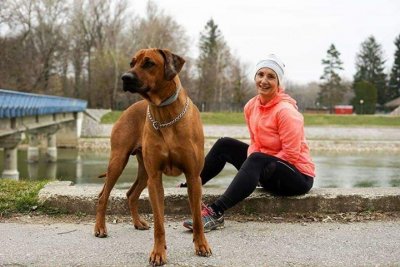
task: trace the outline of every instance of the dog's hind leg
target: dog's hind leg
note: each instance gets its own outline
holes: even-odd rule
[[[105,216],[107,207],[107,204],[111,191],[126,165],[128,161],[129,157],[129,153],[124,154],[120,154],[112,151],[111,156],[108,167],[105,182],[103,188],[99,196],[96,212],[96,221],[94,231],[96,237],[107,237],[107,232],[105,220]]]
[[[148,176],[144,166],[143,161],[142,154],[138,153],[136,156],[138,161],[138,168],[137,179],[127,193],[127,197],[132,217],[132,221],[136,229],[143,230],[147,230],[150,228],[148,224],[144,219],[139,216],[138,207],[138,202],[140,195],[144,189],[147,185]]]

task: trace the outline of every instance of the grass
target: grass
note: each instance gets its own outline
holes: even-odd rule
[[[39,192],[44,186],[48,181],[20,181],[5,179],[0,179],[0,217],[7,216],[16,213],[29,213],[34,212],[52,214],[60,212],[55,210],[43,207],[39,202],[38,195]]]
[[[236,125],[245,124],[244,114],[243,113],[233,112],[203,112],[202,114],[201,112],[201,117],[203,124],[208,124],[213,125],[211,124],[220,125]]]
[[[303,114],[306,126],[366,126],[364,127],[373,126],[383,126],[400,127],[400,116],[374,115],[343,115],[311,114]],[[245,122],[243,113],[233,112],[202,112],[201,116],[203,124],[210,125],[244,125]],[[108,113],[102,117],[101,122],[105,124],[112,124],[118,119],[122,112],[120,111],[114,111],[109,113]]]
[[[361,182],[357,182],[354,186],[355,187],[366,187],[364,188],[376,187],[376,183],[378,182],[375,181],[359,181]]]
[[[376,115],[337,115],[315,114],[304,114],[305,122],[305,126],[327,126],[331,125],[344,126],[385,126],[400,127],[400,116]]]
[[[102,124],[113,124],[119,118],[122,113],[122,111],[112,111],[102,116],[101,121]]]

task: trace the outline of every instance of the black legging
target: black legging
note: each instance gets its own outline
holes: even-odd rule
[[[205,158],[205,164],[200,176],[202,180],[203,185],[221,172],[227,162],[232,164],[238,171],[238,172],[224,194],[217,199],[213,204],[217,206],[222,212],[232,207],[247,197],[254,191],[258,184],[273,194],[288,196],[305,194],[313,187],[313,178],[299,172],[296,167],[289,163],[276,157],[259,152],[253,153],[247,157],[248,144],[232,138],[225,137],[219,139],[213,146]]]

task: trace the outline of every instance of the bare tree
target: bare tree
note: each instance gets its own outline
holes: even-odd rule
[[[286,92],[297,101],[297,105],[302,112],[308,108],[318,108],[320,104],[318,103],[317,102],[318,94],[320,90],[319,84],[315,82],[313,82],[306,84],[297,84],[287,80],[286,85]]]
[[[180,75],[182,82],[194,100],[202,99],[196,92],[208,94],[209,101],[218,103],[221,107],[221,102],[240,103],[247,97],[248,82],[244,74],[245,66],[232,56],[228,44],[221,38],[215,47],[217,52],[199,60],[187,56],[190,44],[184,28],[151,1],[148,4],[145,16],[141,17],[128,13],[127,0],[3,0],[0,12],[0,59],[0,87],[13,89],[71,96],[88,100],[90,108],[125,108],[139,97],[121,92],[120,74],[128,67],[129,58],[138,49],[151,47],[166,48],[186,58],[186,64]],[[207,82],[214,81],[211,91],[207,92]]]
[[[144,18],[136,19],[136,24],[134,20],[131,28],[130,41],[130,54],[142,48],[151,48],[155,47],[168,49],[178,54],[183,56],[187,54],[189,48],[188,43],[189,38],[187,36],[183,27],[176,22],[171,16],[164,14],[164,10],[159,10],[155,3],[150,0],[147,5],[146,14]]]
[[[76,89],[82,88],[80,76],[84,75],[86,82],[86,86],[84,86],[85,95],[89,101],[89,105],[93,107],[112,107],[115,99],[118,86],[119,77],[121,70],[120,65],[120,57],[121,35],[126,17],[125,13],[127,8],[127,4],[126,0],[98,0],[94,1],[84,0],[75,0],[72,18],[72,27],[71,31],[75,36],[72,46],[73,64],[75,67],[75,83]],[[85,72],[82,71],[85,67]]]
[[[249,68],[248,64],[241,63],[240,59],[236,58],[232,61],[230,68],[231,70],[231,80],[230,78],[231,84],[230,83],[231,91],[231,95],[232,103],[235,104],[242,109],[247,101],[253,96],[255,95],[255,90],[253,90],[254,84],[248,79],[247,72]]]
[[[27,90],[41,91],[49,94],[53,91],[49,86],[52,76],[56,73],[57,63],[54,58],[60,53],[62,45],[63,27],[67,13],[67,7],[62,1],[44,0],[3,0],[4,5],[0,13],[1,20],[6,23],[11,28],[15,29],[13,33],[9,34],[8,41],[15,42],[18,46],[19,53],[23,53],[23,65],[29,65],[30,80],[23,83]],[[15,52],[11,56],[17,56]]]

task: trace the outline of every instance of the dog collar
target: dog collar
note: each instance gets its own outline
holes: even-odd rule
[[[150,106],[147,107],[147,115],[152,124],[153,128],[158,131],[161,128],[169,127],[177,122],[184,116],[187,111],[189,104],[189,96],[188,98],[187,96],[186,101],[183,111],[176,117],[172,120],[168,122],[164,123],[158,122],[160,121],[155,120],[151,114],[150,110]]]
[[[157,106],[161,107],[166,106],[173,103],[178,98],[180,90],[181,90],[181,85],[179,85],[179,86],[174,94],[169,97],[163,101],[162,101],[160,105]]]

